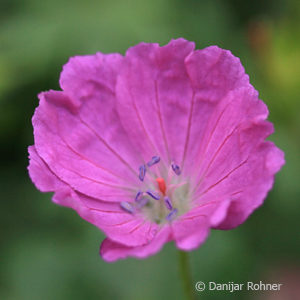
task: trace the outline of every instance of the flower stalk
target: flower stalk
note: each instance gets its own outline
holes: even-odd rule
[[[193,300],[195,299],[194,288],[190,269],[188,253],[184,251],[179,250],[178,252],[179,266],[179,271],[184,289],[185,297],[188,300]]]

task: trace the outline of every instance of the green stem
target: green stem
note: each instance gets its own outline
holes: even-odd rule
[[[186,298],[188,300],[193,300],[195,299],[194,288],[192,280],[191,275],[189,264],[189,260],[188,253],[183,251],[178,250],[180,251],[178,251],[179,257],[178,255],[179,261],[179,268],[180,274],[182,281]]]

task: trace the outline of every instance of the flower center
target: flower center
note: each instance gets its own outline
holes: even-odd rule
[[[186,199],[190,199],[189,194],[189,183],[182,178],[180,167],[173,162],[172,162],[170,166],[166,167],[159,163],[161,158],[157,156],[153,156],[149,162],[140,166],[138,176],[142,184],[140,190],[137,191],[132,202],[121,202],[120,204],[122,209],[127,212],[133,214],[141,214],[146,219],[154,222],[158,224],[162,224],[170,222],[174,220],[179,216],[189,210],[189,201]]]

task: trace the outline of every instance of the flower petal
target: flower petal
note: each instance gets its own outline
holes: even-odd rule
[[[194,49],[194,44],[183,39],[173,40],[166,46],[160,47],[156,44],[148,44],[142,43],[128,50],[125,57],[123,68],[117,82],[118,111],[122,123],[138,149],[149,159],[154,155],[160,155],[163,161],[168,163],[172,160],[178,161],[182,159],[185,143],[186,130],[190,112],[190,107],[193,95],[190,82],[185,69],[184,60]]]
[[[186,68],[193,87],[196,92],[197,97],[210,102],[219,102],[226,96],[228,92],[237,88],[249,86],[249,78],[240,62],[239,58],[235,57],[229,50],[225,50],[215,46],[212,46],[199,50],[194,51],[185,61]]]
[[[53,172],[76,189],[81,192],[94,197],[99,197],[106,201],[118,201],[115,196],[126,197],[129,191],[132,198],[138,182],[137,171],[142,160],[139,153],[129,140],[120,122],[115,106],[116,99],[115,94],[115,88],[117,73],[121,66],[123,58],[118,54],[112,54],[106,55],[98,53],[94,55],[74,57],[65,65],[61,74],[60,82],[63,92],[52,91],[40,94],[40,104],[35,113],[33,120],[36,148]]]
[[[47,192],[51,191],[55,192],[52,200],[57,204],[72,208],[85,220],[93,224],[103,231],[110,239],[128,246],[139,246],[149,243],[157,233],[158,227],[156,224],[146,221],[141,216],[125,213],[120,207],[119,203],[114,203],[104,202],[87,196],[74,191],[70,186],[63,182],[54,174],[40,157],[33,146],[29,147],[30,159],[29,172],[30,176],[38,188],[42,191]]]
[[[283,155],[281,151],[272,144],[265,142],[265,138],[273,132],[273,125],[265,120],[269,112],[264,103],[258,99],[257,93],[252,87],[247,88],[241,88],[231,92],[219,103],[214,112],[214,122],[208,124],[206,135],[199,150],[200,161],[195,165],[200,165],[199,172],[195,185],[194,201],[201,203],[208,203],[213,199],[224,197],[232,201],[229,210],[229,215],[226,222],[217,227],[219,228],[234,227],[242,223],[251,213],[256,208],[261,205],[267,193],[271,189],[274,179],[274,175],[284,163]],[[277,153],[272,156],[272,163],[276,163],[277,168],[270,169],[265,167],[268,162],[270,153]],[[236,204],[239,202],[244,204]]]
[[[85,219],[99,228],[106,234],[109,239],[127,246],[138,246],[147,244],[156,236],[158,229],[158,225],[152,222],[145,220],[142,215],[128,213],[121,209],[120,205],[116,203],[103,202],[85,195],[72,192],[70,195],[72,199],[71,205],[67,204],[68,198],[64,198],[59,204],[71,207],[76,210],[79,211],[77,207],[78,203],[83,207],[88,210],[88,214],[81,214],[81,217]]]
[[[156,44],[141,44],[130,49],[125,56],[123,68],[117,83],[118,110],[121,120],[129,135],[139,149],[149,157],[154,154],[160,154],[168,162],[174,160],[180,165],[185,175],[190,175],[195,167],[199,169],[199,165],[194,163],[195,159],[199,157],[201,146],[211,123],[215,120],[216,108],[221,101],[234,89],[244,87],[253,90],[238,58],[234,57],[230,52],[216,47],[209,47],[203,50],[193,51],[194,45],[182,39],[178,39],[161,48]]]
[[[211,227],[213,227],[223,221],[227,214],[227,210],[229,206],[229,201],[220,198],[216,201],[212,201],[208,203],[195,207],[187,213],[183,215],[171,225],[172,229],[173,237],[175,241],[178,248],[182,250],[189,251],[194,249],[200,246],[206,239],[209,233]]]
[[[221,49],[215,46],[211,46],[202,50],[196,50],[187,57],[185,61],[186,71],[188,74],[193,90],[194,96],[193,114],[191,116],[191,124],[188,131],[189,141],[193,141],[186,144],[184,157],[186,160],[185,168],[189,174],[200,169],[199,158],[207,159],[203,152],[205,145],[209,143],[210,133],[214,130],[214,126],[218,125],[218,118],[220,115],[220,111],[222,104],[229,93],[237,89],[245,88],[249,90],[253,89],[249,83],[248,75],[246,75],[239,59],[233,56],[230,51]]]
[[[28,148],[30,164],[29,163],[28,169],[31,180],[35,183],[36,186],[40,191],[45,192],[54,191],[64,187],[66,185],[58,179],[51,171],[37,153],[35,147],[36,146],[29,146]]]
[[[154,254],[161,250],[164,244],[169,241],[170,235],[170,227],[166,227],[161,229],[155,237],[151,242],[145,245],[137,247],[130,247],[114,242],[107,238],[102,242],[100,249],[100,254],[103,259],[108,262],[112,262],[119,259],[123,259],[129,256],[140,258],[144,258]]]
[[[113,112],[107,110],[105,115],[101,110],[101,105],[107,106],[104,94],[97,104],[93,104],[94,108],[90,110],[89,116],[86,106],[94,99],[86,99],[84,104],[80,107],[74,107],[70,99],[62,92],[51,91],[40,94],[40,104],[35,113],[33,119],[35,143],[36,150],[52,171],[61,179],[77,190],[87,195],[107,201],[120,201],[120,198],[133,199],[138,182],[137,171],[139,160],[139,156],[127,141],[127,137]],[[98,112],[98,120],[105,119],[98,123],[89,124],[83,118],[95,120]],[[104,131],[103,126],[107,127]]]
[[[215,194],[229,194],[230,190],[232,195],[231,200],[232,200],[226,217],[223,222],[216,227],[218,229],[231,229],[239,225],[245,221],[252,212],[262,204],[272,186],[273,186],[275,173],[277,173],[284,163],[284,155],[282,151],[276,147],[273,143],[268,141],[260,145],[256,151],[256,155],[251,156],[248,161],[229,177],[217,186],[213,192]]]
[[[218,229],[228,229],[233,228],[243,223],[250,214],[258,207],[262,204],[268,192],[272,187],[274,180],[274,175],[284,163],[283,152],[276,147],[272,142],[263,142],[254,150],[254,154],[249,156],[245,161],[229,171],[221,178],[212,176],[213,177],[203,181],[203,185],[200,190],[199,198],[199,202],[208,204],[216,199],[227,199],[230,203],[227,213],[223,221],[211,225]],[[214,178],[213,184],[210,180]]]
[[[264,121],[268,115],[268,111],[264,103],[257,98],[257,92],[251,87],[246,88],[241,88],[230,92],[218,105],[215,109],[210,120],[206,127],[206,132],[201,142],[199,147],[195,147],[196,151],[190,151],[190,155],[195,166],[198,172],[196,184],[210,184],[214,181],[216,181],[247,159],[254,150],[260,143],[264,142],[265,138],[273,132],[273,127],[271,123]]]
[[[115,93],[116,76],[122,64],[123,57],[119,54],[108,54],[96,53],[95,55],[77,56],[70,58],[67,64],[64,65],[60,78],[60,85],[62,89],[69,97],[75,106],[81,106],[86,101],[93,99],[91,103],[101,102],[102,98],[105,104],[108,104],[115,101],[111,95]],[[109,104],[107,109],[111,108]],[[102,109],[106,109],[105,105]]]

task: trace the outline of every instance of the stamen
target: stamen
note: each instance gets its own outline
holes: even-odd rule
[[[166,207],[170,210],[172,210],[173,206],[172,208],[171,199],[170,201],[169,197],[164,197],[164,201],[166,205]]]
[[[134,213],[134,208],[131,203],[124,201],[123,200],[120,204],[121,208],[125,211],[132,214]]]
[[[173,170],[176,175],[180,175],[181,173],[180,167],[173,162],[172,161],[171,166]]]
[[[159,200],[160,198],[159,194],[158,194],[155,192],[149,190],[148,189],[147,194],[156,200]]]
[[[151,160],[146,164],[150,167],[155,164],[159,162],[160,161],[160,157],[158,156],[153,156]]]
[[[156,178],[156,180],[158,184],[159,189],[162,193],[164,196],[166,193],[166,184],[164,179],[162,178]]]
[[[136,195],[135,200],[136,202],[140,201],[143,195],[143,192],[142,191],[138,191]]]
[[[145,197],[142,197],[139,201],[137,205],[138,208],[143,208],[149,201],[149,199]]]
[[[120,205],[123,210],[131,214],[145,214],[146,219],[150,218],[153,221],[158,224],[164,224],[164,222],[171,222],[187,210],[188,206],[183,204],[182,206],[178,207],[177,206],[178,199],[189,197],[189,187],[188,182],[175,177],[174,172],[178,177],[182,172],[180,166],[173,161],[172,161],[167,169],[154,167],[153,171],[150,167],[160,162],[161,158],[158,156],[152,156],[149,161],[141,164],[138,168],[138,174],[139,180],[143,182],[143,187],[140,187],[140,190],[136,190],[136,194],[133,195],[134,199],[127,201],[120,202]],[[173,191],[178,188],[175,192]]]
[[[172,221],[176,216],[178,211],[176,208],[174,209],[166,216],[166,220],[168,221]]]
[[[139,168],[139,178],[142,182],[143,181],[146,173],[146,166],[145,165],[141,165]]]

